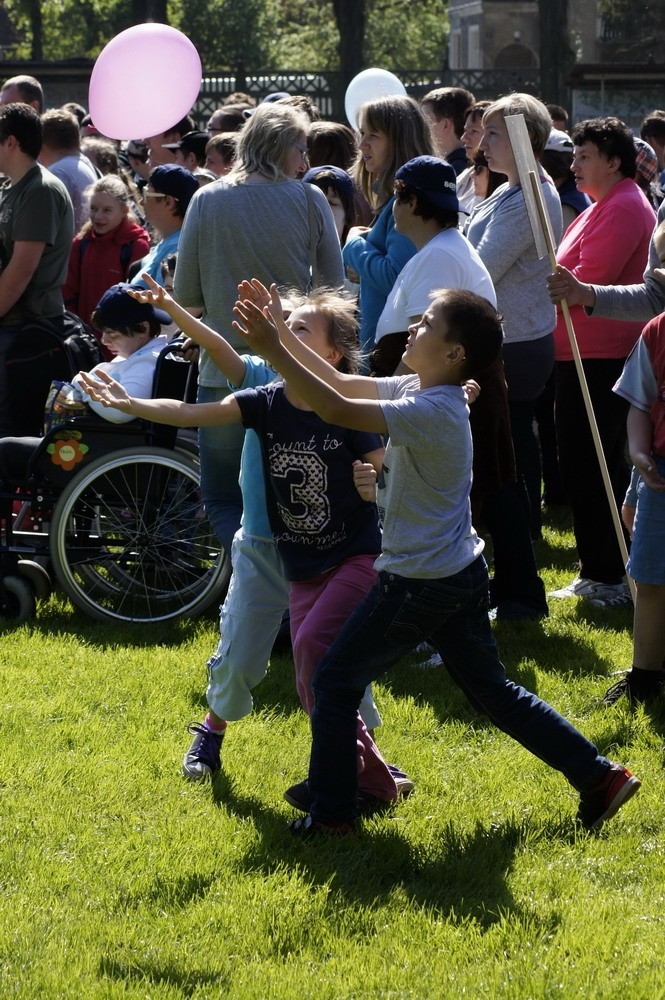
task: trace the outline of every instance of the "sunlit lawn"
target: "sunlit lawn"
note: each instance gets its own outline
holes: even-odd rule
[[[563,779],[476,715],[442,670],[420,667],[417,656],[403,662],[375,688],[384,719],[380,746],[417,781],[415,794],[392,811],[367,821],[358,837],[302,845],[287,832],[294,813],[281,798],[285,787],[305,776],[309,742],[308,724],[295,699],[289,657],[276,658],[267,681],[257,691],[255,714],[228,730],[224,774],[214,787],[185,784],[178,770],[190,738],[184,727],[204,712],[205,662],[217,639],[214,619],[151,629],[99,625],[83,618],[55,595],[29,626],[2,628],[0,863],[0,997],[204,998],[573,997],[657,998],[665,995],[662,940],[665,921],[663,715],[597,704],[613,673],[630,665],[630,612],[595,610],[573,600],[556,603],[544,624],[500,625],[496,632],[509,674],[568,714],[606,753],[633,768],[645,782],[640,793],[598,836],[575,832],[576,795]],[[572,536],[549,529],[538,551],[548,590],[572,578]]]

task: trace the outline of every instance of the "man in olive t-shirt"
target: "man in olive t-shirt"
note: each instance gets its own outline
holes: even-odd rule
[[[62,183],[37,163],[42,141],[42,127],[39,114],[23,103],[0,106],[0,172],[8,178],[0,193],[0,437],[14,432],[9,411],[8,388],[5,360],[23,325],[32,318],[47,318],[57,323],[62,323],[64,307],[60,289],[65,280],[74,231],[74,215],[70,197]]]

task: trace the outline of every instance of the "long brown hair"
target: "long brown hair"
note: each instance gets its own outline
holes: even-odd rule
[[[390,145],[390,160],[379,178],[367,171],[362,155],[359,154],[351,171],[352,175],[367,201],[378,209],[392,197],[394,176],[397,169],[409,160],[421,155],[433,155],[434,151],[429,126],[420,106],[415,100],[407,96],[388,96],[365,102],[358,111],[357,120],[364,131],[373,130],[386,134]]]

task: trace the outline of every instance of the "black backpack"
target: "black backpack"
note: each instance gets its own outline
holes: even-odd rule
[[[88,371],[104,360],[100,344],[90,326],[69,310],[64,312],[64,333],[60,334],[69,357],[71,369],[71,378],[81,370]]]
[[[6,361],[9,378],[9,394],[13,421],[22,435],[40,435],[43,424],[44,405],[52,379],[68,381],[81,370],[88,371],[103,360],[100,347],[91,328],[72,312],[65,312],[63,322],[55,324],[46,319],[34,318],[25,323],[7,355]]]

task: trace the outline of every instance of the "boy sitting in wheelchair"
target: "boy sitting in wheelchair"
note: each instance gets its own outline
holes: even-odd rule
[[[0,438],[0,617],[23,621],[35,614],[35,598],[46,597],[51,590],[47,564],[76,606],[100,620],[153,621],[201,611],[217,602],[228,578],[227,558],[214,540],[200,503],[198,468],[188,449],[171,452],[170,437],[156,437],[148,426],[114,427],[128,418],[91,400],[75,375],[71,382],[57,384],[84,406],[83,419],[70,420],[66,414],[56,414],[51,427],[47,419],[44,435]],[[127,294],[127,284],[116,284],[103,295],[93,317],[115,359],[92,368],[109,372],[131,392],[151,396],[155,377],[162,379],[165,393],[185,391],[190,364],[164,365],[164,358],[171,359],[170,316],[149,304],[140,303]],[[42,522],[48,522],[48,533],[41,530]]]
[[[167,343],[167,337],[162,334],[162,327],[170,325],[171,320],[167,313],[150,305],[140,303],[127,294],[128,284],[120,283],[111,287],[102,297],[92,317],[95,326],[103,331],[102,343],[116,355],[111,362],[103,362],[95,367],[93,371],[105,370],[134,394],[150,395],[157,361],[160,353]],[[41,440],[38,436],[0,438],[0,487],[17,480],[23,480],[27,477],[30,461]],[[73,414],[82,412],[81,407],[73,404],[81,404],[105,420],[115,423],[122,423],[132,419],[129,415],[105,407],[91,399],[79,384],[77,375],[60,389],[61,407]]]

